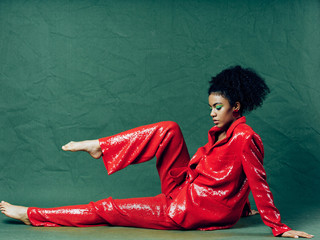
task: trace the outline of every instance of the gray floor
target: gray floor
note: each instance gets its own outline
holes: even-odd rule
[[[167,239],[165,240],[178,239],[184,240],[199,239],[270,239],[273,237],[269,228],[263,224],[259,215],[241,219],[233,228],[224,230],[212,231],[169,231],[119,227],[93,227],[85,228],[63,227],[54,228],[34,227],[24,225],[16,221],[7,218],[1,214],[0,219],[0,239],[13,240],[20,240],[57,239],[61,240],[68,239],[115,239]],[[286,207],[281,209],[281,214],[284,222],[288,225],[296,230],[301,230],[309,233],[315,235],[315,239],[320,239],[320,206],[309,205],[302,207],[296,206]]]

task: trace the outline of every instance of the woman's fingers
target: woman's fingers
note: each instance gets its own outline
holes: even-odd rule
[[[304,232],[300,231],[291,230],[286,232],[285,232],[280,236],[284,237],[297,238],[301,237],[306,238],[310,238],[314,237],[314,236]]]

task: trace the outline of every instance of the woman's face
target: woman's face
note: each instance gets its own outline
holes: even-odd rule
[[[211,111],[210,115],[213,119],[214,123],[217,127],[221,128],[226,131],[229,127],[240,115],[238,114],[234,114],[234,110],[237,109],[239,110],[240,105],[238,101],[235,106],[231,106],[228,100],[219,94],[211,93],[208,98],[209,105],[211,109]]]

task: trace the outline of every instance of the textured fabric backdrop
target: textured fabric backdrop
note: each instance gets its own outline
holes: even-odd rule
[[[87,153],[62,152],[61,146],[71,140],[93,139],[110,135],[138,126],[165,120],[176,121],[181,127],[191,155],[207,141],[207,131],[213,126],[207,102],[207,89],[210,76],[231,65],[239,64],[245,67],[252,67],[266,79],[271,91],[263,107],[247,116],[248,122],[263,139],[266,154],[265,163],[268,179],[277,206],[288,203],[307,204],[319,201],[320,111],[319,104],[320,34],[319,30],[320,10],[320,1],[302,0],[272,1],[185,1],[117,0],[112,1],[66,0],[38,1],[1,0],[0,5],[0,139],[0,191],[2,199],[19,204],[47,206],[84,203],[112,196],[116,198],[151,196],[161,192],[154,161],[130,167],[109,177],[101,160],[91,159]]]

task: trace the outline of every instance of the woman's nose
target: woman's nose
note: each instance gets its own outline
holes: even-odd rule
[[[216,116],[216,114],[214,110],[213,108],[210,114],[211,118],[212,117]]]

